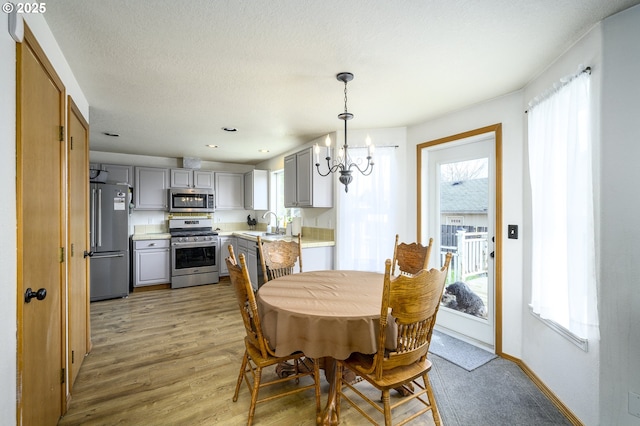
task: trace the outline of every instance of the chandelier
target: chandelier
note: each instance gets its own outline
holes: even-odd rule
[[[344,145],[340,148],[337,159],[332,160],[330,153],[331,139],[328,134],[325,140],[326,152],[327,172],[323,174],[320,170],[320,163],[319,158],[320,148],[316,142],[314,147],[316,163],[315,163],[318,173],[324,177],[336,172],[340,173],[339,180],[345,187],[345,192],[348,192],[348,186],[352,179],[352,170],[356,168],[362,175],[367,176],[371,174],[374,164],[372,158],[375,148],[368,135],[366,139],[367,153],[366,161],[367,159],[366,167],[361,167],[362,159],[353,162],[348,152],[347,131],[347,121],[353,118],[353,114],[349,113],[347,109],[347,83],[354,78],[353,73],[343,72],[336,75],[337,80],[344,83],[344,112],[339,114],[338,118],[344,121]]]

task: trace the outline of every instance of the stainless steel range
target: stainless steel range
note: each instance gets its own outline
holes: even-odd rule
[[[212,230],[213,221],[209,218],[186,217],[182,218],[174,218],[169,220],[169,231],[171,235],[171,288],[178,288],[215,283],[219,283],[219,266],[217,262],[217,252],[219,248],[219,240],[218,233]]]

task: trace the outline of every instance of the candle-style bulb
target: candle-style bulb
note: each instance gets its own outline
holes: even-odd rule
[[[325,139],[325,145],[328,147],[330,147],[331,143],[331,139],[329,135],[327,135]]]

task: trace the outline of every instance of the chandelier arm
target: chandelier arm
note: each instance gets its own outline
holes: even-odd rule
[[[334,164],[332,167],[330,164],[330,157],[326,157],[327,163],[328,172],[324,174],[320,171],[320,163],[315,163],[318,172],[320,176],[325,177],[331,174],[343,169],[343,165],[341,164]]]
[[[367,158],[367,165],[363,170],[356,162],[352,162],[349,166],[349,170],[351,170],[354,166],[362,175],[367,176],[372,172],[374,164],[375,163],[371,161],[371,157],[369,155]]]

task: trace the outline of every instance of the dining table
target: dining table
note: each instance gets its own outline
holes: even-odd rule
[[[288,275],[267,282],[257,291],[257,302],[264,334],[277,355],[284,356],[300,350],[309,358],[322,359],[329,388],[327,403],[316,423],[320,425],[337,425],[339,421],[337,410],[337,393],[336,360],[344,360],[354,352],[370,354],[376,353],[384,275],[374,272],[337,270],[323,270]]]

